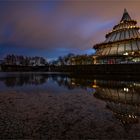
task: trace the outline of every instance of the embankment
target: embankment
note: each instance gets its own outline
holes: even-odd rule
[[[109,75],[111,74],[122,75],[126,74],[124,75],[140,75],[140,64],[104,64],[100,65],[72,65],[56,66],[50,66],[50,70],[53,72],[68,72],[78,74],[95,74],[104,75],[109,74]]]
[[[12,65],[1,65],[1,71],[6,72],[20,72],[18,71],[23,72],[41,72],[48,71],[48,68],[50,67],[46,66],[26,66]]]

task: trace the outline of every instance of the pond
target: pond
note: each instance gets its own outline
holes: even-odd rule
[[[140,138],[139,130],[140,130],[139,118],[140,114],[140,82],[137,80],[117,80],[102,78],[98,79],[92,77],[74,76],[66,74],[44,73],[0,73],[0,102],[1,106],[0,111],[0,117],[8,115],[3,112],[5,110],[9,112],[10,116],[14,115],[13,116],[21,123],[27,116],[32,118],[30,131],[26,133],[25,137],[23,136],[22,138],[32,138],[34,135],[38,138],[54,138],[52,139],[60,138],[58,139],[67,138],[79,139],[86,138],[84,139],[101,138]],[[17,138],[16,128],[14,132],[9,131],[7,135],[1,135],[1,138],[12,138]],[[31,132],[34,127],[38,128],[38,122],[40,127],[38,131]],[[5,126],[0,125],[0,129],[4,129]],[[9,106],[9,99],[13,106]],[[13,121],[11,116],[8,122]],[[23,135],[23,132],[21,128],[21,135]],[[25,127],[26,129],[27,122],[25,122]],[[20,113],[22,117],[18,117]],[[47,129],[45,134],[44,129]],[[13,129],[10,125],[9,128]],[[49,113],[46,115],[42,114]],[[46,126],[44,126],[46,122]],[[43,131],[39,131],[41,129]]]

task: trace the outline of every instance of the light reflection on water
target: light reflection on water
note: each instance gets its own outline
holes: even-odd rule
[[[71,93],[75,94],[76,93],[88,93],[93,94],[93,98],[96,98],[105,102],[106,102],[106,109],[110,110],[113,114],[115,118],[122,122],[126,130],[131,126],[129,125],[134,124],[139,122],[140,110],[140,82],[138,81],[127,81],[105,80],[99,80],[92,78],[84,78],[80,77],[78,78],[68,75],[61,74],[61,75],[56,74],[38,73],[1,73],[0,76],[0,92],[17,91],[25,92],[29,93],[34,91],[35,92],[48,92],[52,94]]]
[[[140,110],[140,84],[139,82],[125,81],[111,81],[97,80],[96,83],[98,85],[95,92],[94,97],[95,97],[106,102],[106,108],[110,110],[113,114],[115,118],[119,120],[123,125],[127,132],[128,131],[129,131],[131,125],[139,122]]]
[[[51,92],[52,94],[65,93],[88,92],[86,91],[94,93],[92,92],[96,91],[92,88],[92,81],[91,79],[90,84],[85,80],[78,79],[72,78],[67,75],[62,75],[42,73],[1,73],[0,76],[0,92],[6,92],[11,90],[14,91],[18,91],[22,92],[25,91],[29,93],[34,91],[35,92]]]

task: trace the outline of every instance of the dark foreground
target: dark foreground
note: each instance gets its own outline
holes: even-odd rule
[[[74,140],[83,139],[128,139],[126,138],[133,139],[140,139],[140,126],[138,123],[133,125],[128,126],[124,126],[121,122],[114,117],[112,112],[106,109],[106,103],[93,97],[93,94],[86,93],[76,94],[67,94],[63,93],[56,95],[50,94],[48,90],[48,93],[41,92],[39,93],[29,93],[31,94],[23,93],[18,93],[10,91],[9,93],[1,93],[0,96],[0,139],[53,139],[51,140],[60,139],[70,139]]]

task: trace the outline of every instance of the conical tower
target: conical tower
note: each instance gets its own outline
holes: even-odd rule
[[[118,24],[114,26],[112,31],[106,34],[106,38],[105,41],[99,44],[94,45],[93,47],[96,51],[94,58],[96,58],[96,63],[105,64],[105,63],[108,64],[124,63],[132,63],[139,62],[140,60],[140,38],[139,27],[136,26],[137,23],[134,19],[133,21],[125,8],[124,11],[124,12],[119,24]]]

